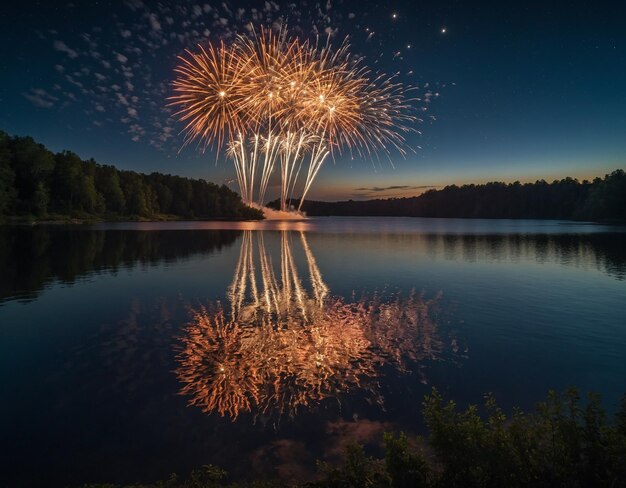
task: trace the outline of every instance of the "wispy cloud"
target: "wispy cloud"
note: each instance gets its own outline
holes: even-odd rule
[[[161,25],[156,14],[152,13],[148,14],[149,23],[153,31],[160,31],[161,29]]]
[[[441,186],[431,185],[390,185],[388,186],[376,186],[355,188],[350,195],[351,198],[361,199],[374,198],[388,198],[414,196],[421,194],[424,191],[432,189],[441,188]]]
[[[399,190],[403,190],[416,189],[414,190],[423,189],[428,189],[437,188],[440,186],[426,185],[390,185],[392,186],[378,187],[379,186],[367,187],[355,188],[355,191],[370,192],[374,193],[377,192],[381,192]]]
[[[53,107],[58,98],[48,93],[42,89],[31,89],[31,91],[21,94],[34,105],[41,108],[49,108]]]
[[[69,57],[69,58],[74,59],[78,57],[78,52],[70,48],[63,42],[59,40],[55,40],[53,45],[55,50],[66,53]]]

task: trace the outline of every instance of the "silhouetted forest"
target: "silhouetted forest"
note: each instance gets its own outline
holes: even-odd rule
[[[583,220],[600,221],[605,220],[626,221],[626,173],[622,170],[617,170],[601,178],[596,178],[592,181],[579,181],[570,177],[549,183],[543,180],[523,184],[519,182],[511,183],[494,182],[481,185],[451,185],[439,190],[430,190],[417,197],[381,199],[358,201],[351,200],[335,202],[305,201],[302,208],[309,216],[396,216],[419,217],[462,218],[552,219]],[[278,201],[273,201],[268,205],[278,209]]]
[[[29,137],[11,137],[0,130],[0,220],[10,216],[34,217],[39,219],[62,217],[118,219],[123,218],[157,218],[165,216],[174,216],[190,219],[262,219],[262,213],[243,204],[238,194],[224,185],[220,186],[201,179],[193,179],[159,173],[143,174],[132,171],[119,170],[112,166],[99,164],[92,159],[84,161],[69,150],[54,154]]]
[[[29,137],[11,137],[0,130],[0,220],[16,216],[42,219],[63,217],[117,219],[158,218],[170,216],[191,219],[261,219],[262,213],[243,204],[238,194],[224,185],[220,186],[203,180],[158,173],[145,174],[117,169],[113,166],[99,164],[92,159],[84,161],[69,150],[54,154]],[[332,202],[304,201],[303,210],[310,216],[406,216],[419,217],[564,219],[600,221],[605,220],[626,221],[626,172],[617,170],[601,178],[582,182],[570,177],[550,183],[543,180],[525,184],[495,182],[482,185],[451,185],[439,190],[431,190],[415,197]],[[277,209],[278,200],[268,205]]]

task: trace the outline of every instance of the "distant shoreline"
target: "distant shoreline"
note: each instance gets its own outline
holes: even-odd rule
[[[82,218],[65,216],[57,218],[37,218],[16,216],[8,217],[3,221],[0,221],[0,225],[22,225],[26,226],[33,225],[84,225],[106,223],[122,223],[131,222],[135,223],[142,222],[150,223],[157,222],[174,222],[178,221],[183,222],[219,221],[230,222],[260,221],[264,219],[241,219],[219,218],[212,217],[210,218],[193,218],[170,215],[164,215],[153,218],[135,217],[106,218],[96,217],[88,217]]]
[[[541,179],[533,183],[515,183],[493,182],[484,184],[450,185],[437,190],[433,189],[414,197],[386,198],[363,200],[324,201],[306,200],[302,202],[290,200],[288,204],[301,206],[302,210],[309,216],[381,216],[436,218],[521,219],[562,220],[601,222],[626,222],[626,171],[618,169],[602,178],[596,178],[592,181],[579,181],[569,177],[549,183]],[[281,204],[278,200],[267,205],[275,209]]]
[[[0,226],[73,225],[84,225],[110,223],[147,223],[170,222],[260,222],[266,219],[237,219],[215,218],[190,218],[177,216],[166,215],[155,218],[145,218],[141,217],[133,218],[77,218],[73,217],[40,219],[19,217],[12,217],[0,222]],[[315,215],[309,217],[324,218],[383,218],[433,219],[480,220],[503,220],[518,221],[525,220],[548,221],[561,221],[579,224],[600,225],[626,225],[626,221],[613,219],[597,220],[584,220],[557,218],[541,218],[523,217],[517,218],[487,217],[439,217],[384,215]]]

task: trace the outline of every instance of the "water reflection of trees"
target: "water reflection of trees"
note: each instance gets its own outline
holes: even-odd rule
[[[372,233],[362,232],[338,234],[328,237],[316,234],[315,239],[332,239],[336,242],[346,242],[350,248],[358,249],[360,254],[385,252],[391,254],[410,254],[411,258],[421,255],[436,259],[471,262],[487,262],[494,261],[511,262],[524,261],[542,263],[556,263],[565,266],[594,269],[620,280],[626,279],[626,232],[595,232],[572,234],[558,234],[554,233],[534,234],[517,233],[505,234],[401,233]]]
[[[0,226],[0,301],[13,298],[34,299],[48,283],[55,281],[70,284],[93,273],[112,272],[138,265],[151,265],[185,259],[195,255],[207,254],[234,243],[242,231],[194,230],[160,231],[104,230],[76,226]],[[567,266],[592,267],[620,280],[626,279],[626,233],[590,233],[586,234],[497,234],[493,235],[409,234],[343,235],[355,245],[375,241],[376,245],[392,253],[407,247],[414,252],[466,260],[516,260],[523,259],[539,262],[558,262]]]
[[[67,284],[71,284],[83,277],[100,272],[114,273],[122,269],[140,265],[152,266],[157,264],[185,259],[195,255],[209,254],[234,243],[241,231],[194,230],[168,231],[156,231],[98,230],[82,227],[37,226],[33,227],[0,227],[0,301],[11,298],[30,299],[36,298],[41,290],[49,283],[55,280]]]
[[[397,371],[405,371],[420,361],[437,358],[444,346],[438,335],[436,318],[440,296],[428,299],[421,294],[365,296],[348,300],[331,296],[303,233],[280,232],[279,264],[274,266],[263,233],[246,231],[243,237],[240,257],[227,295],[228,307],[219,302],[192,311],[192,320],[186,329],[178,359],[177,375],[182,384],[181,393],[188,396],[191,405],[235,419],[241,413],[273,415],[293,415],[300,409],[314,406],[328,398],[337,398],[340,393],[358,391],[367,395],[369,401],[382,403],[378,382],[383,366],[391,366]],[[309,286],[305,285],[294,259],[294,249],[297,245],[303,252]]]
[[[481,261],[485,260],[508,261],[526,260],[540,263],[553,262],[568,266],[585,267],[592,267],[623,281],[626,277],[626,233],[591,233],[587,234],[543,234],[443,235],[428,235],[422,236],[431,255],[442,253],[445,257],[461,258],[466,261]]]

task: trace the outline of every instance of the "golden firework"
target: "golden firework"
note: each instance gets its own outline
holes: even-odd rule
[[[413,130],[413,99],[407,97],[408,90],[393,77],[373,73],[363,65],[362,59],[351,55],[347,40],[334,50],[329,40],[323,45],[288,36],[286,27],[276,31],[262,27],[250,35],[241,35],[230,45],[199,47],[197,52],[181,56],[173,84],[174,96],[170,97],[170,105],[177,108],[175,115],[184,124],[185,144],[195,140],[205,149],[210,145],[216,145],[218,152],[224,144],[230,144],[227,155],[234,160],[242,197],[248,203],[255,203],[255,180],[259,177],[256,202],[262,205],[270,176],[280,165],[281,179],[281,207],[286,208],[300,176],[301,203],[327,156],[345,150],[365,157],[395,149],[405,156],[407,147],[404,134]],[[263,156],[259,150],[259,140],[263,141]]]

